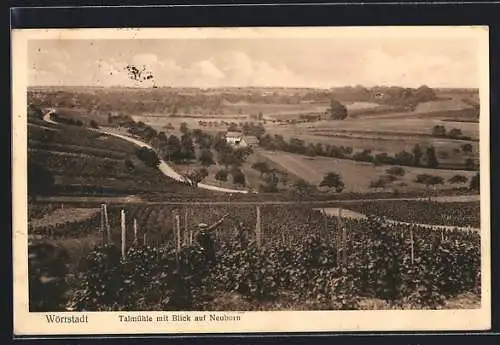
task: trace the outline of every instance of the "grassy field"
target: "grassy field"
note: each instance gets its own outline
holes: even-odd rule
[[[375,166],[371,163],[357,162],[349,160],[324,157],[311,157],[281,152],[262,151],[261,154],[272,160],[283,168],[287,170],[292,174],[300,177],[312,184],[317,185],[321,182],[325,174],[332,171],[340,173],[345,184],[345,192],[366,192],[370,191],[369,185],[371,181],[375,180],[384,175],[389,166]],[[425,186],[414,182],[415,177],[419,174],[430,174],[443,177],[445,180],[445,185],[436,187],[441,189],[445,188],[460,187],[465,185],[451,185],[446,182],[449,178],[457,174],[463,175],[469,178],[473,176],[476,172],[431,169],[412,167],[404,167],[406,174],[397,181],[388,186],[387,191],[396,188],[401,192],[413,190],[420,190],[425,189]]]
[[[452,122],[444,122],[440,120],[430,119],[397,119],[387,119],[371,120],[360,118],[354,119],[322,121],[311,123],[305,123],[295,125],[300,128],[306,128],[313,132],[320,131],[343,132],[364,133],[362,132],[373,133],[389,133],[409,135],[413,134],[418,135],[423,134],[430,135],[434,126],[439,125],[443,125],[448,130],[455,128],[460,129],[464,135],[475,139],[479,139],[479,125],[476,123]]]

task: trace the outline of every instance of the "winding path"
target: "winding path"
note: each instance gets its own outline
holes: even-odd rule
[[[168,177],[180,182],[186,183],[190,183],[191,181],[177,172],[164,161],[161,158],[158,167],[161,172]],[[90,130],[99,132],[108,135],[114,136],[130,142],[138,146],[142,147],[146,147],[150,149],[154,150],[154,148],[148,144],[138,139],[109,130],[101,129],[93,129],[89,128]],[[225,188],[220,187],[201,183],[197,183],[198,188],[220,192],[229,193],[239,193],[246,194],[249,192],[246,190],[241,190]],[[57,124],[57,122],[53,121],[50,116],[56,111],[53,109],[49,109],[43,117],[43,120],[49,123],[53,124]]]

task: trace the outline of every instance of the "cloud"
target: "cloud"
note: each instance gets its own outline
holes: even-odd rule
[[[417,87],[424,84],[433,86],[476,85],[476,72],[474,68],[469,67],[474,66],[474,62],[464,60],[441,55],[425,54],[418,52],[410,52],[396,56],[392,56],[379,50],[369,50],[360,61],[360,72],[355,76],[360,84],[367,85],[381,84],[388,85],[401,85]]]
[[[298,45],[273,49],[244,48],[219,50],[206,47],[183,48],[182,53],[163,51],[157,47],[145,52],[138,50],[128,55],[104,46],[90,50],[83,55],[79,45],[61,46],[59,42],[55,46],[35,49],[30,52],[30,84],[75,84],[140,86],[129,78],[125,68],[129,64],[144,66],[153,74],[154,79],[141,85],[150,87],[153,82],[160,86],[182,87],[255,86],[314,87],[326,87],[361,84],[366,86],[385,85],[418,86],[424,84],[431,86],[476,86],[478,78],[475,57],[466,46],[450,53],[445,49],[425,49],[417,47],[413,49],[390,49],[379,46],[370,48],[358,49],[321,45],[321,49],[298,50]]]

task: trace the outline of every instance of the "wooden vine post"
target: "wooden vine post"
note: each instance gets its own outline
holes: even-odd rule
[[[126,259],[126,231],[125,214],[125,210],[122,209],[121,212],[121,249],[122,259]]]
[[[105,223],[107,234],[107,240],[108,244],[111,244],[112,242],[111,234],[111,230],[110,228],[108,216],[107,209],[107,205],[105,204],[103,204],[104,210]]]
[[[177,262],[179,262],[181,247],[180,227],[180,217],[177,213],[175,216],[176,228],[176,258]]]
[[[138,231],[137,219],[135,217],[133,221],[134,235],[134,244],[137,245],[138,241],[137,235]]]
[[[339,220],[342,230],[342,255],[343,265],[346,266],[347,264],[347,233],[345,225],[342,218],[342,210],[343,209],[339,208]]]
[[[414,263],[414,245],[413,230],[414,229],[410,228],[410,235],[411,251],[411,260],[412,266]]]
[[[102,235],[104,232],[104,204],[101,204],[100,211],[100,220],[99,233]]]
[[[255,234],[257,247],[260,248],[262,243],[261,244],[262,239],[261,235],[261,217],[260,208],[261,207],[257,206],[256,211],[257,211],[256,220]]]
[[[190,245],[189,233],[188,218],[188,210],[186,206],[184,216],[184,227],[183,240],[183,244],[186,245]]]

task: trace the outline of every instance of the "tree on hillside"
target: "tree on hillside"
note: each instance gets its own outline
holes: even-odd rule
[[[413,164],[414,166],[418,166],[421,164],[421,160],[423,155],[423,152],[419,144],[415,144],[412,151],[413,157]]]
[[[90,120],[89,125],[90,127],[95,129],[99,128],[99,127],[96,121],[94,120]]]
[[[193,141],[189,133],[186,133],[181,136],[182,155],[184,159],[188,160],[196,158],[195,153],[195,149]]]
[[[417,102],[425,102],[434,100],[437,98],[435,93],[434,90],[426,85],[422,85],[414,91],[414,96]]]
[[[185,134],[189,132],[189,130],[188,126],[186,122],[182,122],[180,126],[180,130],[182,134]]]
[[[205,149],[200,152],[199,160],[203,166],[207,167],[214,164],[213,154],[211,150]]]
[[[393,166],[395,167],[388,168],[386,171],[387,174],[397,176],[404,176],[406,171],[405,170],[405,169],[399,166]]]
[[[44,196],[52,194],[55,183],[54,177],[50,171],[46,169],[42,166],[33,162],[28,158],[28,197],[35,199],[39,196]]]
[[[279,177],[277,176],[276,172],[272,172],[272,173],[268,175],[264,178],[265,183],[266,184],[261,186],[264,192],[266,192],[273,193],[278,192],[278,185],[280,181]]]
[[[475,170],[475,166],[476,166],[474,159],[470,158],[467,158],[465,161],[465,170]]]
[[[467,182],[468,180],[468,178],[467,177],[463,175],[457,175],[459,174],[455,175],[450,178],[449,178],[448,182],[452,184],[462,184]]]
[[[436,137],[445,137],[446,135],[446,130],[444,126],[440,125],[437,125],[433,127],[432,131],[432,135]]]
[[[231,171],[232,179],[234,184],[241,185],[245,186],[246,181],[244,173],[238,168],[233,168]]]
[[[314,190],[314,186],[313,186],[303,179],[299,179],[298,181],[294,183],[294,192],[300,197],[304,197],[311,194]]]
[[[439,163],[438,162],[436,155],[435,148],[432,146],[431,146],[427,148],[426,153],[426,162],[427,167],[432,168],[437,168]]]
[[[397,164],[408,166],[410,166],[414,164],[414,162],[415,158],[413,154],[404,150],[399,152],[394,156],[394,162]]]
[[[270,171],[270,168],[267,162],[261,161],[259,162],[257,162],[252,165],[252,168],[260,172],[260,176],[262,179],[262,176]]]
[[[140,148],[136,149],[136,154],[139,159],[144,162],[147,166],[152,167],[157,167],[160,163],[159,157],[158,156],[155,151],[145,146]]]
[[[449,131],[448,136],[449,137],[453,139],[459,139],[463,137],[462,129],[454,128]]]
[[[473,148],[471,144],[470,143],[466,143],[466,144],[461,145],[461,148],[462,152],[467,153],[471,153]]]
[[[432,186],[434,187],[439,184],[444,184],[444,180],[442,177],[433,175],[425,174],[418,174],[414,182],[421,184],[423,184],[427,187]]]
[[[477,174],[472,177],[469,184],[469,189],[472,190],[478,191],[480,188],[480,176],[478,172]]]
[[[167,152],[168,160],[173,161],[177,161],[181,159],[182,157],[182,147],[181,142],[178,137],[174,135],[170,135],[168,138],[167,143]]]
[[[309,143],[306,149],[306,152],[305,152],[307,156],[314,157],[317,155],[315,147],[312,143]]]
[[[208,172],[205,168],[201,168],[201,169],[194,170],[194,171],[190,173],[186,176],[191,182],[193,187],[197,187],[200,182],[206,177],[208,176]]]
[[[323,179],[318,186],[323,187],[327,187],[329,191],[330,189],[335,188],[336,192],[339,193],[344,189],[344,184],[339,174],[334,172],[330,172],[325,175]]]
[[[216,172],[215,177],[216,180],[219,181],[220,185],[221,185],[223,181],[227,181],[228,173],[226,169],[221,169]]]
[[[387,185],[387,180],[382,178],[378,178],[377,180],[373,181],[370,182],[369,187],[369,188],[374,189],[384,189]]]
[[[347,108],[341,103],[338,101],[334,99],[332,99],[330,103],[329,114],[330,112],[330,118],[334,120],[343,120],[347,118],[348,114]]]

